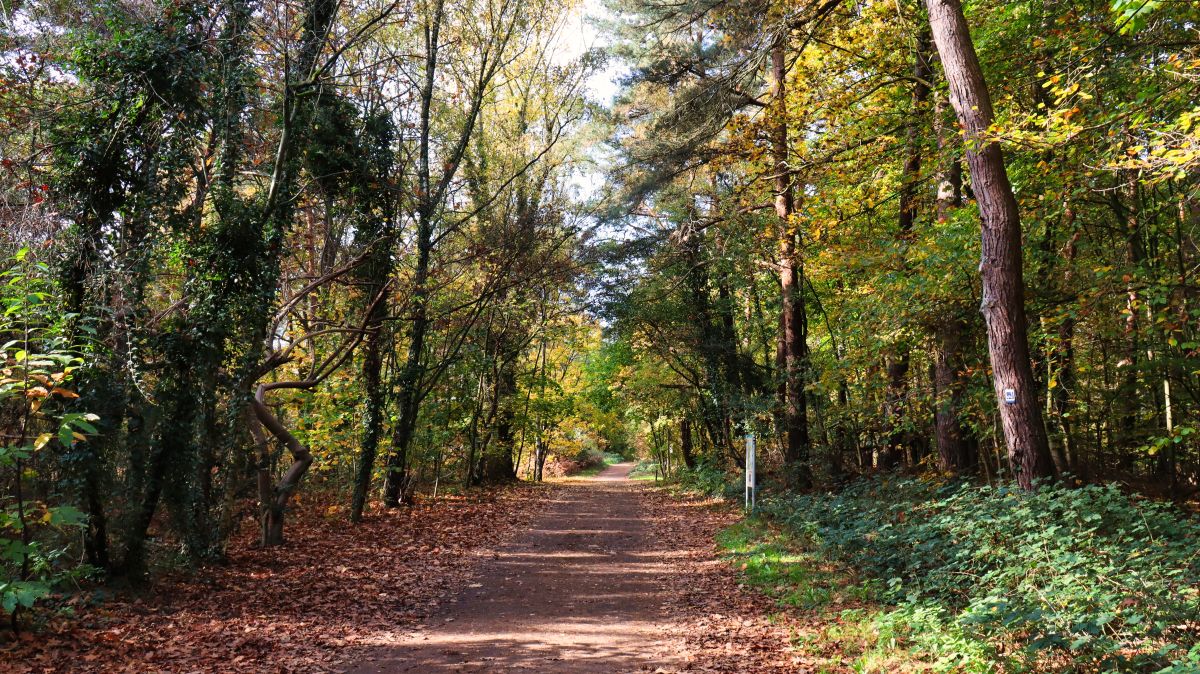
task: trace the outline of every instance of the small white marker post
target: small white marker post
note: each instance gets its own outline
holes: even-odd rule
[[[749,511],[753,512],[756,501],[756,448],[754,434],[747,434],[745,439],[746,443],[745,474],[745,508]]]

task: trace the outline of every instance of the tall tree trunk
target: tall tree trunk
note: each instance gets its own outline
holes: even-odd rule
[[[956,303],[946,303],[944,313],[936,317],[933,329],[934,355],[935,427],[940,469],[950,471],[960,471],[974,464],[966,431],[959,417],[966,389],[966,383],[962,370],[963,362],[963,343],[968,325]],[[944,98],[938,97],[934,113],[940,162],[937,191],[936,214],[938,223],[946,223],[963,202],[962,166],[960,158],[956,154],[946,116]]]
[[[361,522],[369,494],[380,441],[383,435],[388,394],[383,384],[384,346],[391,344],[392,334],[387,322],[389,285],[392,274],[392,253],[395,213],[395,199],[385,191],[381,200],[369,200],[364,205],[370,219],[355,236],[370,251],[361,273],[365,286],[363,298],[368,309],[363,361],[361,372],[364,389],[364,413],[358,465],[356,471],[349,519],[353,522]],[[391,135],[385,132],[373,134],[380,156],[386,157],[379,166],[373,166],[374,179],[380,184],[385,184],[392,178]],[[380,217],[373,216],[376,207],[382,212]]]
[[[1008,455],[1023,489],[1032,489],[1035,479],[1053,477],[1054,471],[1030,360],[1024,299],[1020,215],[999,144],[985,136],[995,117],[991,100],[959,0],[925,0],[935,43],[950,88],[951,102],[964,129],[973,190],[981,212],[983,314],[986,321],[994,384]]]
[[[359,461],[356,472],[350,515],[350,520],[356,523],[362,520],[383,428],[386,399],[385,391],[382,385],[382,370],[383,362],[382,345],[385,340],[383,318],[386,314],[385,302],[380,301],[376,304],[369,321],[368,333],[365,338],[362,374],[365,398],[364,403],[363,433],[361,441]]]
[[[420,387],[423,370],[424,343],[429,327],[429,269],[433,243],[433,222],[438,205],[431,173],[432,107],[439,61],[440,33],[443,18],[444,0],[437,1],[424,27],[425,52],[424,75],[420,94],[419,143],[417,161],[418,202],[417,211],[417,259],[413,277],[412,304],[408,350],[397,380],[397,420],[393,428],[391,451],[388,458],[384,489],[384,503],[388,508],[398,507],[408,491],[408,452],[415,431],[420,402]]]
[[[808,374],[807,319],[803,295],[803,267],[798,258],[797,243],[798,235],[792,218],[794,210],[792,175],[788,165],[789,154],[785,80],[786,74],[785,37],[780,37],[771,52],[772,68],[772,96],[776,106],[774,113],[776,117],[771,141],[774,164],[775,209],[779,222],[779,258],[781,301],[781,333],[779,338],[784,362],[784,424],[786,431],[784,454],[785,468],[789,483],[797,487],[808,486],[811,481],[811,469],[809,463],[810,440],[808,431],[805,383]]]
[[[906,127],[906,147],[899,194],[899,209],[897,237],[901,255],[900,264],[903,270],[908,268],[907,249],[911,242],[917,213],[922,154],[922,131],[929,126],[928,106],[930,91],[932,47],[928,28],[923,25],[918,34],[914,57],[910,115]],[[908,385],[907,379],[910,363],[910,347],[901,336],[901,342],[895,346],[895,352],[889,359],[887,368],[888,378],[887,411],[888,433],[888,446],[880,457],[881,468],[889,468],[895,465],[906,452],[917,453],[914,432],[907,427]]]
[[[1119,226],[1125,230],[1126,263],[1128,268],[1125,296],[1125,314],[1122,331],[1124,342],[1123,358],[1117,363],[1121,373],[1121,380],[1117,392],[1120,420],[1116,440],[1118,447],[1120,468],[1124,473],[1133,470],[1133,455],[1128,451],[1119,451],[1136,443],[1139,431],[1137,422],[1139,402],[1139,372],[1141,331],[1138,320],[1142,300],[1136,282],[1146,255],[1140,232],[1139,221],[1142,209],[1138,207],[1136,176],[1130,172],[1123,172],[1126,182],[1124,189],[1110,191],[1110,206],[1117,217]],[[1130,206],[1121,203],[1121,192],[1128,195]]]
[[[729,454],[736,463],[738,457],[732,446],[730,404],[730,394],[735,386],[731,379],[734,374],[727,368],[726,349],[730,347],[725,341],[725,335],[715,320],[710,294],[710,279],[708,268],[711,257],[707,254],[703,231],[694,222],[682,225],[679,234],[680,251],[686,271],[687,300],[693,321],[698,329],[699,350],[704,363],[706,393],[701,400],[704,422],[719,453]]]
[[[1075,389],[1074,338],[1076,321],[1073,312],[1069,310],[1064,313],[1058,327],[1058,341],[1054,354],[1052,380],[1054,385],[1050,392],[1053,413],[1060,432],[1064,462],[1068,470],[1075,471],[1078,458],[1072,430],[1070,410],[1070,395]],[[1077,251],[1077,243],[1081,233],[1074,225],[1075,215],[1069,204],[1065,208],[1064,218],[1071,233],[1062,253],[1064,264],[1062,279],[1064,293],[1072,294],[1073,266]]]
[[[684,463],[687,469],[692,470],[696,468],[690,419],[686,417],[680,420],[681,453]]]
[[[409,496],[408,453],[415,431],[419,407],[424,343],[429,325],[427,308],[428,296],[428,270],[431,236],[431,229],[422,223],[418,237],[418,263],[414,278],[414,292],[410,339],[405,361],[397,379],[397,389],[396,405],[398,418],[393,427],[391,451],[388,458],[384,489],[384,505],[390,508],[398,507]]]

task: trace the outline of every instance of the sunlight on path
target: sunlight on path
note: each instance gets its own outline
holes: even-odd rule
[[[635,494],[640,485],[626,478],[633,463],[613,465],[594,478],[569,483],[519,542],[512,543],[481,571],[481,576],[407,641],[379,651],[349,671],[353,673],[525,671],[603,673],[650,671],[675,662],[665,630],[668,618],[661,606],[662,579],[670,553],[654,543]]]

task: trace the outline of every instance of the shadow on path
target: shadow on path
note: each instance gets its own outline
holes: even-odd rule
[[[348,670],[349,674],[374,674],[408,672],[475,672],[514,671],[612,674],[653,670],[675,664],[661,591],[670,549],[655,544],[635,493],[639,484],[627,479],[632,463],[613,465],[593,479],[569,484],[533,523],[529,531],[485,565],[476,581],[405,642],[369,653],[367,660]]]

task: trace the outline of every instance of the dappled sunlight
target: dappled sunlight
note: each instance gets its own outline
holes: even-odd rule
[[[562,496],[552,500],[522,538],[512,543],[486,564],[479,577],[420,630],[391,647],[376,648],[353,672],[495,671],[502,668],[540,671],[603,672],[627,671],[671,662],[674,643],[665,633],[672,620],[661,602],[664,575],[668,572],[669,542],[652,536],[633,483],[626,478],[631,466],[618,464],[593,477],[565,487]]]

